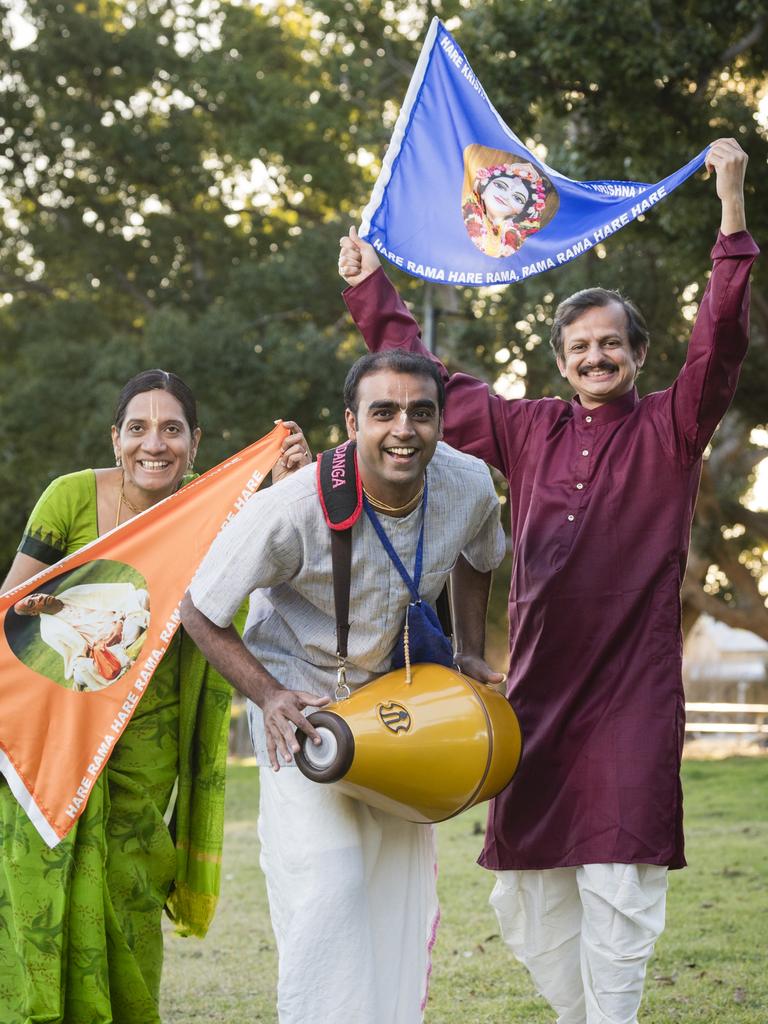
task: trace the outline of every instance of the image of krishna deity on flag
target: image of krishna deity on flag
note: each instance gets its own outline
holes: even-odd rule
[[[369,201],[362,213],[359,235],[399,269],[423,279],[446,284],[480,286],[513,283],[571,262],[648,212],[704,164],[706,149],[692,158],[686,165],[656,182],[604,180],[574,181],[545,162],[546,148],[525,142],[504,123],[452,35],[436,17],[430,25]]]
[[[551,179],[526,156],[477,144],[471,144],[464,149],[464,175],[462,195],[462,215],[467,232],[474,245],[485,255],[502,258],[517,252],[529,237],[547,225],[558,211],[559,199]]]

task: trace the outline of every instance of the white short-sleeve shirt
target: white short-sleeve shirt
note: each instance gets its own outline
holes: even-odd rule
[[[243,640],[250,651],[284,687],[332,696],[336,685],[336,623],[333,591],[330,535],[317,494],[317,466],[309,465],[265,491],[256,493],[217,537],[189,587],[195,607],[220,627],[228,626],[242,603],[250,594],[250,608]],[[461,552],[479,572],[497,568],[506,548],[499,520],[499,504],[486,464],[440,442],[427,470],[428,490],[420,596],[433,606]],[[354,688],[389,670],[393,650],[403,626],[409,592],[365,513],[353,527],[347,682]],[[422,518],[422,506],[404,518],[378,517],[408,572],[412,574]],[[261,712],[250,704],[249,717],[258,763],[268,765]]]

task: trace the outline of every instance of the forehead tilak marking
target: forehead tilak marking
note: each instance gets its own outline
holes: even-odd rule
[[[402,379],[398,379],[398,396],[401,424],[405,425],[407,418],[407,411],[409,398],[407,381],[404,383]],[[403,387],[405,391],[404,401],[403,402],[402,393]]]
[[[150,424],[157,430],[159,422],[158,411],[158,404],[156,390],[152,390],[149,394],[150,400]]]

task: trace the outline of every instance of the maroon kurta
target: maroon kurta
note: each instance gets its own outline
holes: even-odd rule
[[[445,441],[490,463],[505,474],[509,482],[514,559],[509,600],[510,636],[509,697],[519,717],[524,737],[523,758],[514,781],[491,805],[486,842],[480,863],[491,869],[540,869],[608,861],[683,866],[682,799],[679,772],[684,731],[680,594],[703,451],[732,398],[747,346],[749,273],[758,249],[747,232],[719,237],[712,253],[713,269],[693,330],[684,367],[672,387],[640,399],[635,390],[599,408],[586,411],[577,399],[505,400],[468,374],[447,375]],[[426,354],[415,321],[381,270],[344,294],[351,312],[371,350],[399,347]]]

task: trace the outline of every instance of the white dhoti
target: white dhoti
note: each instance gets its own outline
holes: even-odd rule
[[[497,871],[497,883],[489,900],[498,917],[503,939],[531,974],[537,988],[558,1014],[557,1024],[636,1024],[647,963],[664,925],[668,868],[654,865],[628,864],[592,864],[583,866],[536,871]]]
[[[266,877],[271,916],[279,954],[278,1006],[279,1024],[421,1024],[426,1001],[432,950],[439,916],[436,889],[436,865],[433,826],[408,823],[339,793],[332,787],[313,783],[292,767],[279,770],[261,769],[259,830],[262,869]]]

